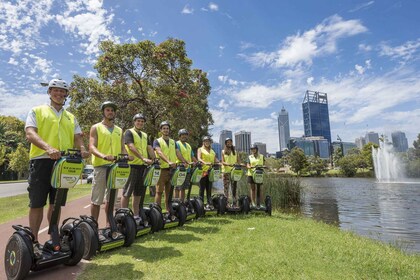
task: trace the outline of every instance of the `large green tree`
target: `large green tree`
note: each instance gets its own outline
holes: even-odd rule
[[[288,160],[287,160],[289,165],[290,165],[292,170],[300,176],[300,172],[308,166],[307,158],[302,149],[297,147],[294,147],[287,156]]]
[[[27,143],[24,129],[25,123],[21,120],[15,117],[11,116],[0,116],[0,144],[6,145],[9,149],[8,152],[16,149],[19,143],[23,143],[27,148],[29,144]]]
[[[364,164],[364,168],[369,168],[367,169],[373,170],[374,166],[373,167],[372,148],[373,148],[377,149],[379,146],[377,144],[370,142],[365,145],[364,145],[362,150],[361,152],[361,156],[363,160]],[[356,160],[357,156],[352,159]]]
[[[9,155],[9,169],[18,173],[20,178],[22,175],[25,177],[23,174],[25,174],[28,170],[29,156],[29,152],[27,148],[21,143],[19,143],[17,149]]]
[[[140,112],[146,116],[147,120],[145,128],[146,132],[155,137],[158,135],[160,121],[168,120],[172,125],[172,137],[176,137],[177,129],[186,128],[190,131],[190,141],[196,148],[200,143],[201,136],[208,134],[208,126],[212,124],[213,120],[208,108],[208,103],[207,99],[210,93],[210,86],[206,73],[199,69],[192,69],[192,61],[187,55],[185,48],[185,43],[181,40],[171,38],[157,45],[153,42],[147,40],[136,43],[122,44],[116,44],[110,41],[103,41],[100,46],[102,53],[99,57],[95,67],[98,79],[75,76],[70,92],[71,100],[70,110],[74,112],[80,121],[83,131],[88,132],[91,125],[101,120],[100,104],[107,99],[116,103],[120,107],[117,117],[117,124],[124,129],[131,127],[133,115]]]

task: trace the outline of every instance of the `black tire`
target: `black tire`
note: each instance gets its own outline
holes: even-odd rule
[[[119,229],[122,234],[124,234],[125,238],[124,246],[127,247],[131,245],[134,241],[136,236],[136,225],[134,220],[131,216],[127,215],[125,215],[121,220],[121,224],[119,225]]]
[[[225,214],[227,205],[227,198],[223,195],[222,194],[219,198],[219,201],[218,214],[221,215]]]
[[[7,276],[7,279],[18,280],[26,278],[30,270],[32,265],[32,261],[33,249],[28,247],[29,242],[25,242],[24,237],[17,233],[14,233],[9,239],[5,251],[4,262],[5,272]]]
[[[204,204],[201,198],[197,197],[199,198],[195,198],[195,203],[197,208],[196,210],[197,214],[197,218],[202,217],[206,216],[205,215],[204,206]]]
[[[266,212],[270,217],[272,214],[272,203],[271,198],[270,196],[266,196],[265,203],[266,208]]]
[[[152,207],[148,213],[149,220],[151,227],[151,232],[153,233],[158,231],[162,228],[163,224],[163,221],[162,216],[158,210],[156,208]]]
[[[95,256],[98,249],[99,244],[98,243],[98,236],[94,229],[92,227],[88,222],[81,222],[78,226],[78,227],[82,233],[82,234],[84,241],[84,250],[83,259],[88,260],[89,260],[94,256]]]
[[[186,208],[184,204],[180,203],[178,206],[177,212],[177,216],[179,220],[178,226],[183,226],[185,224],[187,216],[187,213]]]
[[[241,213],[248,214],[250,211],[250,201],[248,196],[244,196],[246,197],[243,197],[241,211],[243,212]]]
[[[82,233],[80,229],[76,227],[73,230],[68,233],[69,234],[68,238],[71,252],[71,258],[64,263],[64,264],[69,266],[73,266],[79,263],[83,257],[84,253],[84,249],[85,245],[84,240]]]

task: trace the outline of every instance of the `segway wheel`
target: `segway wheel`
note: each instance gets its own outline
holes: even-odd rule
[[[247,196],[245,196],[242,201],[242,208],[241,206],[242,213],[247,214],[250,212],[250,204],[249,197]]]
[[[187,213],[186,208],[184,204],[179,204],[177,211],[177,216],[179,220],[178,226],[183,226],[185,224],[187,216]]]
[[[272,203],[271,198],[270,196],[266,196],[265,202],[266,208],[266,212],[270,217],[272,214]]]
[[[124,234],[125,238],[124,246],[127,247],[129,246],[134,242],[136,234],[136,225],[134,219],[130,216],[129,215],[125,215],[122,219],[121,221],[120,232]]]
[[[204,204],[201,198],[194,198],[193,203],[194,208],[195,206],[196,218],[204,217],[205,215],[204,208]]]
[[[70,245],[71,254],[71,258],[64,263],[64,264],[69,266],[73,266],[79,263],[83,257],[84,253],[84,249],[85,245],[83,236],[81,230],[78,228],[74,228],[71,232],[67,233],[69,234],[68,238]]]
[[[14,233],[9,239],[5,250],[4,265],[6,274],[8,279],[18,280],[26,278],[29,272],[32,265],[32,248],[28,248],[28,246],[23,237],[19,233]]]
[[[150,219],[151,231],[152,233],[156,232],[160,230],[163,224],[162,216],[158,210],[156,208],[152,207],[148,213],[149,219]]]
[[[99,242],[97,233],[95,231],[89,223],[85,222],[81,222],[78,226],[78,227],[82,233],[82,234],[84,241],[85,246],[84,249],[83,259],[88,260],[89,260],[94,256],[95,256],[98,249],[98,242]]]
[[[218,200],[218,214],[221,215],[225,214],[227,205],[227,198],[223,195],[224,196],[220,196]]]

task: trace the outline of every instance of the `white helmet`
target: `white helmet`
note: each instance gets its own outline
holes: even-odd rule
[[[53,79],[49,82],[48,86],[48,90],[53,87],[58,88],[64,89],[68,91],[69,90],[69,86],[66,81],[65,81],[61,79]]]

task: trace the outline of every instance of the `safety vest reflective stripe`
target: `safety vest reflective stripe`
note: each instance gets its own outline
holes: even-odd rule
[[[121,153],[122,128],[114,125],[112,133],[111,133],[106,126],[99,122],[96,126],[97,135],[98,139],[97,148],[102,154],[116,156]],[[110,162],[101,158],[92,155],[92,162],[93,166],[100,166],[110,164]]]
[[[140,131],[140,132],[142,136],[141,139],[137,131],[133,128],[132,128],[128,130],[132,133],[134,141],[134,145],[137,150],[144,158],[148,158],[147,145],[147,134],[143,132]],[[125,145],[128,154],[134,157],[134,161],[129,161],[129,164],[136,165],[143,165],[144,161],[136,156],[129,148],[128,145]]]
[[[64,110],[58,117],[51,107],[47,105],[42,105],[34,108],[37,125],[37,132],[41,139],[47,143],[52,147],[60,151],[65,151],[68,149],[74,148],[74,141],[75,119],[74,115]],[[43,155],[47,152],[31,143],[30,152],[30,159]]]

